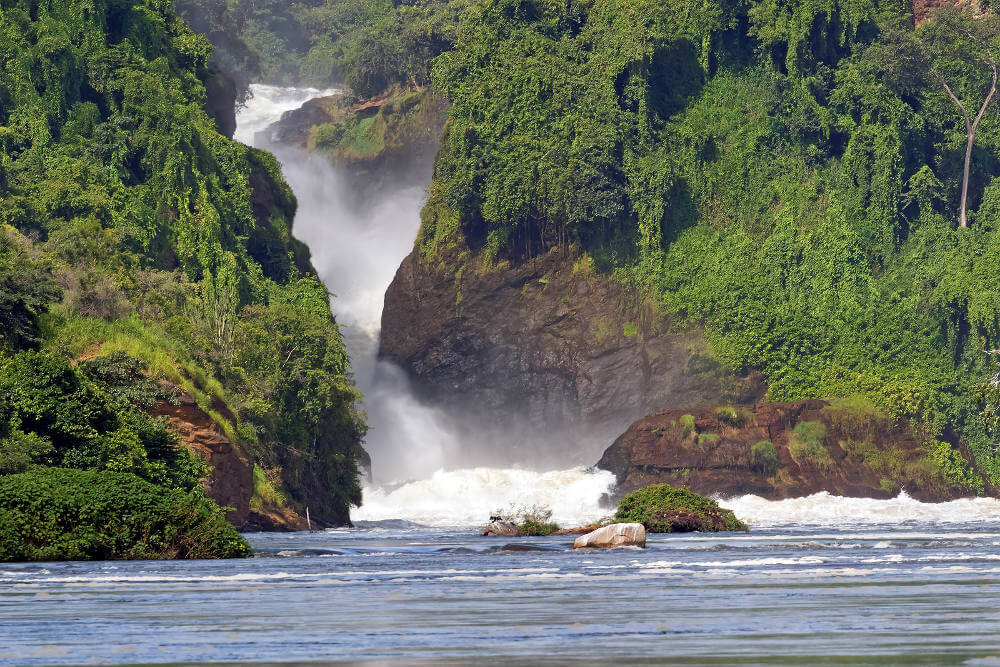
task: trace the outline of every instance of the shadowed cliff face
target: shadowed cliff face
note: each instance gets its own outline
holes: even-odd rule
[[[616,474],[619,493],[626,493],[653,483],[686,486],[696,493],[732,497],[752,493],[772,500],[803,496],[823,491],[839,496],[885,498],[893,497],[904,484],[907,494],[922,501],[942,501],[975,494],[975,489],[961,482],[952,469],[951,475],[941,467],[942,457],[933,455],[934,446],[968,459],[968,452],[945,443],[929,443],[906,424],[898,424],[881,415],[856,411],[816,399],[783,403],[762,403],[749,408],[708,408],[663,410],[636,421],[606,450],[597,465]],[[979,477],[968,467],[966,480]]]
[[[661,322],[642,322],[623,287],[556,248],[545,255],[515,267],[482,271],[470,263],[456,273],[450,260],[434,268],[423,263],[415,252],[405,259],[387,292],[383,314],[380,355],[405,368],[421,397],[464,417],[457,422],[478,424],[464,429],[463,454],[473,464],[500,463],[537,466],[591,464],[610,440],[636,418],[656,409],[720,402],[753,400],[764,391],[758,380],[732,378],[714,362],[694,352],[703,345],[699,332],[668,333]]]

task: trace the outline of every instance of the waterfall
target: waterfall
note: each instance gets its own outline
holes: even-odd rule
[[[420,224],[419,213],[425,199],[430,172],[422,185],[388,185],[381,200],[359,207],[342,172],[325,157],[270,141],[266,127],[311,98],[340,93],[336,90],[296,89],[254,85],[250,102],[238,113],[236,139],[274,152],[299,203],[293,227],[294,236],[309,245],[314,266],[334,296],[331,307],[341,326],[371,428],[364,445],[371,455],[374,486],[365,489],[365,503],[352,514],[357,520],[402,518],[431,524],[457,524],[483,521],[491,510],[514,504],[552,506],[558,518],[568,522],[596,519],[602,512],[598,503],[614,482],[610,473],[577,469],[548,472],[479,467],[467,455],[476,448],[463,446],[445,413],[422,403],[412,392],[406,374],[393,364],[377,359],[379,329],[384,296],[398,266],[412,248]]]

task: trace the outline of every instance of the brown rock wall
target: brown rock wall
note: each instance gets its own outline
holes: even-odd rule
[[[928,457],[927,439],[906,424],[897,424],[875,413],[859,414],[818,399],[783,403],[763,403],[741,410],[736,420],[726,411],[722,419],[712,407],[664,410],[638,420],[607,449],[597,465],[616,474],[621,495],[650,484],[661,483],[687,487],[697,494],[731,497],[750,493],[773,499],[803,496],[822,491],[841,496],[887,498],[904,488],[909,495],[923,501],[941,501],[974,494],[971,489],[958,487],[943,479]],[[800,447],[791,446],[798,425],[807,422],[820,437],[822,451],[807,453],[800,437]],[[770,466],[753,454],[753,444],[769,440],[778,459]],[[961,446],[959,452],[971,459]]]

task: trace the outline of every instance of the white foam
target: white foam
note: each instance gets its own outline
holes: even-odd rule
[[[277,87],[261,84],[250,84],[251,98],[245,106],[237,111],[237,127],[233,137],[237,140],[252,145],[255,134],[279,120],[285,112],[297,109],[307,101],[314,98],[342,94],[343,90],[335,88],[326,89]]]
[[[822,492],[803,497],[772,501],[753,495],[749,495],[720,501],[721,505],[734,511],[735,515],[752,526],[762,527],[780,525],[810,525],[835,527],[857,525],[897,524],[909,522],[952,523],[1000,522],[1000,500],[993,498],[969,498],[940,503],[926,503],[915,500],[903,491],[897,497],[890,499],[850,498],[836,496]]]
[[[407,483],[388,491],[379,488],[364,489],[364,504],[351,514],[354,519],[360,521],[402,519],[430,526],[467,526],[484,524],[492,511],[515,505],[525,506],[544,505],[553,511],[553,520],[562,525],[584,525],[609,513],[608,509],[599,506],[600,497],[609,491],[614,483],[614,474],[602,470],[588,471],[581,468],[543,473],[514,469],[473,468],[453,471],[439,470],[427,479]]]

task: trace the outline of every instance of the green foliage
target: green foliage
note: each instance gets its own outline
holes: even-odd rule
[[[276,488],[276,484],[280,484],[280,470],[266,470],[259,465],[255,465],[253,469],[253,492],[250,502],[251,508],[257,511],[263,510],[266,505],[281,507],[285,505],[287,500],[284,494]]]
[[[698,446],[703,448],[715,444],[719,439],[719,435],[712,433],[699,433],[696,439],[696,442]]]
[[[690,414],[685,414],[680,417],[680,423],[683,429],[682,437],[687,438],[693,434],[697,434],[696,421],[694,416]]]
[[[985,491],[984,480],[976,473],[963,455],[946,442],[936,442],[929,450],[929,456],[937,466],[943,479],[948,483],[964,490],[973,491],[979,495],[983,495]]]
[[[519,533],[524,536],[547,536],[559,530],[561,526],[551,521],[552,512],[550,508],[538,504],[530,506],[512,506],[508,508],[494,511],[492,516],[499,516],[504,520],[514,523],[517,527]]]
[[[6,406],[8,430],[13,434],[3,441],[8,472],[23,469],[31,464],[78,468],[91,468],[133,473],[157,484],[188,489],[196,485],[204,467],[178,446],[176,437],[162,420],[154,419],[127,400],[121,386],[103,382],[100,377],[113,365],[129,368],[136,374],[142,365],[120,354],[110,362],[95,362],[89,366],[74,368],[68,361],[48,353],[23,351],[6,360],[0,359],[0,393]],[[141,391],[141,385],[128,390]]]
[[[727,405],[716,408],[715,413],[717,418],[722,422],[737,427],[742,425],[746,417],[745,413],[736,407]]]
[[[817,421],[804,421],[797,424],[788,443],[788,449],[794,461],[799,465],[804,467],[808,465],[821,468],[828,468],[832,463],[832,459],[823,441],[827,433],[827,425]]]
[[[780,461],[774,444],[768,440],[764,440],[754,443],[751,447],[751,466],[762,473],[767,475],[774,474],[780,467]]]
[[[38,468],[27,473],[0,476],[0,561],[178,558],[230,558],[251,556],[251,550],[240,534],[226,521],[215,502],[206,498],[200,488],[188,491],[157,486],[128,473],[54,468]]]
[[[34,347],[39,344],[38,317],[48,310],[49,304],[59,296],[60,292],[49,271],[43,264],[29,259],[20,244],[20,236],[15,230],[0,228],[0,337],[0,350],[5,344],[15,349]]]
[[[981,350],[1000,348],[1000,306],[991,286],[1000,282],[1000,191],[1000,111],[995,103],[986,109],[975,140],[969,194],[972,226],[957,229],[966,130],[955,106],[935,77],[912,77],[902,85],[894,73],[916,71],[892,44],[907,7],[895,2],[750,2],[703,6],[696,3],[592,2],[557,5],[490,0],[470,10],[453,49],[436,58],[432,79],[453,105],[419,237],[424,259],[460,243],[482,256],[520,261],[564,244],[593,259],[594,266],[654,299],[676,326],[704,326],[715,356],[730,369],[762,371],[772,400],[852,396],[892,420],[913,419],[938,436],[949,426],[958,430],[993,483],[1000,483],[1000,430],[977,419],[974,388],[991,369]],[[977,107],[989,88],[988,68],[963,37],[949,41],[950,18],[939,13],[921,27],[917,37],[932,46],[931,62],[969,107]]]
[[[737,519],[731,510],[721,509],[716,501],[695,494],[685,488],[675,488],[665,484],[654,484],[625,495],[621,500],[614,518],[619,522],[631,522],[642,523],[649,532],[673,532],[679,518],[687,522],[693,517],[697,525],[693,530],[706,531],[748,531],[746,524]]]

